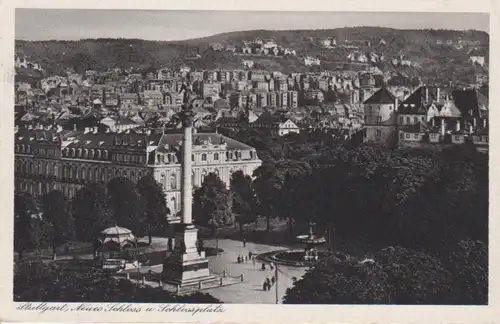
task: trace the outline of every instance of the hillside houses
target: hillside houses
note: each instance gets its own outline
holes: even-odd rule
[[[305,57],[304,58],[304,64],[307,66],[316,66],[320,65],[321,62],[320,59],[311,56],[307,56]]]
[[[30,60],[29,58],[21,54],[15,54],[15,59],[14,64],[15,68],[22,68],[26,69],[30,68],[37,71],[43,71],[41,64],[39,62]]]

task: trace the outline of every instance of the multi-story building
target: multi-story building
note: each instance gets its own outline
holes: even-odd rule
[[[298,92],[296,91],[288,91],[287,93],[287,97],[288,107],[293,108],[297,108],[298,106]]]
[[[20,128],[15,135],[15,191],[27,191],[35,195],[41,195],[55,189],[61,190],[65,195],[71,198],[84,186],[93,183],[107,184],[114,177],[126,177],[135,182],[145,175],[152,175],[161,185],[166,196],[168,206],[174,213],[180,210],[180,181],[181,175],[180,154],[183,134],[153,134],[130,131],[126,133],[103,133],[93,129],[86,132],[78,132],[48,129],[36,129]],[[193,134],[193,171],[192,178],[194,186],[200,186],[205,176],[210,173],[218,174],[222,181],[229,185],[231,174],[239,170],[250,176],[261,163],[254,148],[219,134]]]
[[[208,71],[203,71],[203,80],[211,82],[217,81],[217,71],[210,70]]]
[[[278,91],[285,92],[289,90],[288,83],[289,82],[285,79],[278,79],[280,80],[276,80],[274,84],[275,84],[275,90]]]
[[[217,82],[207,82],[203,81],[201,85],[201,94],[203,98],[211,97],[212,98],[218,98],[221,91],[221,84]]]
[[[257,98],[257,102],[256,107],[266,107],[268,106],[267,97],[267,92],[259,92],[257,93],[256,94]]]
[[[249,79],[253,81],[266,81],[266,76],[267,72],[266,71],[258,70],[251,70],[253,71],[249,71],[250,77]]]
[[[164,103],[163,94],[161,91],[151,90],[145,90],[142,94],[142,99],[141,101],[146,105],[150,107],[156,106],[160,105]]]
[[[488,103],[487,98],[475,89],[451,91],[452,96],[441,103],[435,99],[440,97],[439,89],[430,94],[428,87],[420,87],[398,106],[398,145],[404,147],[425,147],[439,149],[452,145],[467,143],[474,145],[480,151],[488,151]]]
[[[268,92],[267,95],[267,103],[269,107],[278,107],[278,98],[277,100],[278,94],[275,92]]]
[[[259,130],[265,134],[282,136],[286,135],[290,133],[299,133],[300,129],[290,118],[283,114],[277,114],[271,115],[269,112],[265,112],[256,120],[252,123],[250,123],[250,127]]]
[[[396,113],[398,104],[397,99],[386,87],[383,87],[364,102],[365,122],[365,128],[364,141],[371,141],[390,146],[394,145],[396,142]]]
[[[202,81],[203,79],[203,75],[204,75],[202,71],[191,71],[189,74],[189,78],[190,82],[198,81]]]
[[[120,102],[122,106],[129,106],[138,105],[139,101],[139,95],[136,93],[122,93],[120,96]]]
[[[276,106],[282,108],[287,108],[288,106],[288,94],[285,92],[276,92]]]

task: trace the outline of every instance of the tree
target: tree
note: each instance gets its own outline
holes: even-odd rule
[[[464,241],[458,244],[454,244],[444,247],[437,253],[430,253],[408,249],[398,246],[385,248],[376,253],[373,259],[367,259],[363,260],[350,257],[338,257],[334,255],[330,255],[308,271],[301,279],[295,281],[293,287],[288,289],[283,303],[298,304],[310,303],[315,304],[428,304],[436,305],[441,304],[451,305],[458,304],[466,305],[479,304],[486,304],[488,288],[487,279],[487,252],[486,247],[482,242]]]
[[[288,304],[384,304],[390,302],[389,295],[390,286],[385,278],[380,266],[375,264],[360,264],[359,261],[350,257],[344,260],[338,258],[334,256],[331,256],[323,260],[313,268],[309,269],[301,279],[295,281],[292,288],[288,288],[284,298],[283,303]]]
[[[240,227],[240,233],[243,237],[243,225],[249,223],[255,222],[256,218],[256,214],[255,197],[252,186],[252,181],[251,177],[247,175],[245,176],[242,171],[238,171],[232,174],[230,182],[230,188],[233,198],[232,210],[235,215]]]
[[[488,248],[486,244],[480,241],[464,240],[452,246],[443,253],[442,257],[446,266],[453,273],[454,282],[450,290],[451,303],[456,305],[467,304],[487,305],[488,301]]]
[[[166,225],[166,217],[168,212],[165,195],[161,186],[151,175],[146,175],[137,181],[137,189],[145,207],[145,209],[148,225],[148,231],[149,243],[151,246],[152,240],[152,230],[161,226]]]
[[[32,215],[38,212],[37,204],[33,196],[26,192],[22,192],[15,195],[14,206],[15,227],[14,232],[14,240],[16,249],[19,254],[19,259],[23,259],[24,252],[29,245],[30,241],[30,231]]]
[[[68,204],[63,193],[58,190],[53,190],[42,196],[42,206],[43,218],[46,219],[52,228],[51,234],[51,242],[53,253],[53,259],[56,260],[56,247],[66,243],[74,238],[74,221],[68,209]]]
[[[216,237],[217,250],[218,248],[218,239],[217,232],[219,228],[225,225],[229,225],[233,223],[233,216],[231,212],[231,196],[225,185],[215,173],[209,173],[204,179],[201,187],[195,189],[193,197],[193,214],[194,220],[198,225],[209,226],[212,230],[212,235]]]
[[[266,216],[267,228],[268,232],[270,229],[270,218],[276,215],[278,207],[278,199],[281,187],[281,180],[279,177],[274,163],[267,162],[269,163],[264,163],[256,169],[254,171],[253,175],[255,179],[253,183],[253,187],[256,194],[257,202],[257,209],[260,215]]]
[[[279,198],[280,203],[279,206],[279,215],[281,215],[288,219],[290,238],[293,234],[293,222],[294,218],[302,218],[304,214],[298,215],[294,212],[296,200],[293,198],[301,198],[299,197],[294,197],[299,185],[303,179],[309,175],[311,171],[311,168],[309,164],[305,162],[289,160],[278,161],[276,167],[279,174],[279,178],[282,179],[281,190]],[[302,202],[302,199],[298,200]]]
[[[146,217],[146,209],[143,201],[140,196],[134,183],[128,178],[119,177],[111,180],[108,184],[108,193],[110,205],[113,212],[113,220],[119,225],[129,229],[133,232],[136,237],[141,237],[145,235],[147,231],[147,225],[148,221]]]
[[[199,293],[182,296],[176,296],[160,288],[138,287],[133,283],[127,280],[114,278],[112,274],[106,273],[100,269],[82,261],[77,263],[64,262],[54,262],[47,264],[36,262],[25,262],[16,265],[14,276],[14,301],[49,302],[120,302],[153,303],[220,303],[220,301],[209,294]]]
[[[112,224],[111,212],[109,207],[105,189],[101,184],[91,184],[79,190],[73,198],[72,201],[72,211],[75,221],[75,225],[76,235],[79,240],[87,242],[95,241],[98,236],[103,229]]]

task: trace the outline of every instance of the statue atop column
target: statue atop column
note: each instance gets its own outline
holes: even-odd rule
[[[183,100],[182,109],[180,113],[179,113],[183,127],[192,127],[193,122],[194,114],[192,110],[192,94],[191,85],[188,83],[184,82],[181,88],[179,93],[183,93]]]

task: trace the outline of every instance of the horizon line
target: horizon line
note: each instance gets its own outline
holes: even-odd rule
[[[484,30],[470,28],[466,29],[426,28],[403,28],[363,25],[356,26],[348,26],[332,28],[297,29],[249,29],[237,30],[219,33],[216,33],[206,36],[172,40],[151,39],[143,38],[110,37],[97,37],[73,39],[37,39],[37,40],[22,38],[18,38],[14,37],[14,41],[39,42],[61,41],[70,42],[75,42],[89,40],[135,40],[172,43],[194,40],[200,40],[220,35],[242,32],[248,32],[265,31],[274,32],[297,31],[316,31],[335,30],[349,28],[375,28],[396,30],[403,31],[424,31],[428,30],[441,31],[446,31],[465,32],[469,31],[478,32],[483,32],[490,36],[489,32]]]

